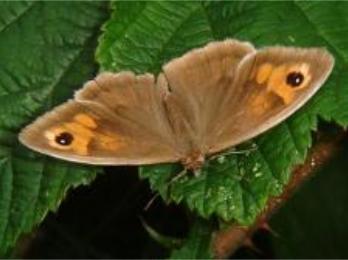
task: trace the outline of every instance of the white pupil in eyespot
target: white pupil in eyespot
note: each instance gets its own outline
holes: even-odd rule
[[[286,83],[292,87],[297,87],[301,85],[304,79],[304,75],[300,72],[292,72],[288,74],[286,79]]]
[[[64,133],[61,133],[55,137],[55,139],[56,143],[61,145],[66,146],[71,144],[74,138],[73,139],[73,135],[67,132],[62,132]]]

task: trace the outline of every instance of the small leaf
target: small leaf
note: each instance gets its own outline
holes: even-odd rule
[[[93,63],[93,52],[96,42],[96,31],[103,20],[105,11],[103,3],[87,3],[21,2],[0,2],[0,15],[1,19],[0,34],[0,142],[0,256],[4,256],[23,232],[28,232],[43,219],[47,212],[56,208],[64,197],[68,188],[89,183],[95,176],[97,169],[84,167],[74,164],[62,162],[33,153],[19,144],[17,140],[17,135],[21,128],[54,105],[71,97],[74,88],[81,86],[86,79],[90,78],[95,70]]]

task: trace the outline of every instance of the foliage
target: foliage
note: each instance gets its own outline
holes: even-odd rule
[[[95,69],[93,59],[96,35],[105,16],[104,3],[66,3],[62,5],[58,3],[40,2],[0,2],[0,9],[1,24],[0,29],[0,128],[0,255],[4,255],[13,245],[21,233],[30,231],[34,225],[42,221],[48,210],[56,209],[63,198],[68,188],[88,183],[95,177],[96,169],[84,167],[51,159],[31,152],[18,144],[17,134],[21,128],[43,112],[49,109],[54,105],[67,99],[72,93],[73,89],[80,86],[82,82],[91,77]]]

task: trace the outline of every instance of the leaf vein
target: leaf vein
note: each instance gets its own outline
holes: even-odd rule
[[[347,63],[344,54],[336,45],[332,43],[322,30],[320,30],[319,26],[314,22],[313,22],[309,16],[301,6],[301,5],[298,4],[296,0],[293,1],[294,6],[298,9],[305,18],[307,21],[317,33],[318,36],[329,46],[336,52],[337,56],[340,56],[344,62],[345,63]]]
[[[33,2],[28,2],[29,5],[20,13],[12,20],[8,23],[2,28],[1,27],[0,33],[4,32],[5,30],[14,24],[27,14],[29,10],[31,10],[34,6],[35,5],[41,2],[35,1]]]

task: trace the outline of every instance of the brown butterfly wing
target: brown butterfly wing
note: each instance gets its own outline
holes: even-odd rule
[[[144,164],[177,161],[182,157],[166,116],[160,91],[155,84],[154,77],[150,74],[136,76],[128,71],[116,74],[103,73],[94,80],[87,83],[75,96],[75,100],[70,101],[52,110],[24,129],[20,135],[21,142],[34,150],[60,158],[72,161],[94,164],[120,165],[125,164]]]
[[[174,132],[185,148],[186,151],[195,150],[203,152],[207,151],[212,131],[216,122],[216,116],[220,108],[221,102],[231,86],[236,74],[236,70],[239,63],[247,54],[254,52],[254,48],[248,43],[241,42],[234,40],[226,40],[224,41],[211,43],[202,48],[191,51],[182,57],[173,60],[163,67],[164,74],[159,77],[165,78],[164,84],[168,84],[171,93],[165,98],[169,119],[172,124]]]
[[[322,85],[332,70],[334,62],[333,58],[326,50],[317,48],[304,49],[300,48],[272,47],[262,50],[250,55],[243,60],[238,68],[237,75],[232,86],[226,93],[226,97],[220,111],[217,115],[218,121],[213,132],[216,136],[214,142],[210,144],[210,153],[214,153],[252,138],[271,128],[287,118],[303,105]]]

